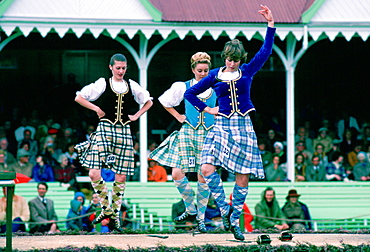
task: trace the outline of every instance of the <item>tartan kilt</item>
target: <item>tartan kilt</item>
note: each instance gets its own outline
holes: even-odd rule
[[[132,137],[129,125],[116,124],[114,125],[108,122],[100,121],[96,130],[96,131],[91,134],[90,141],[86,141],[76,145],[75,148],[79,157],[79,160],[82,166],[91,169],[98,169],[107,168],[112,170],[117,174],[134,175],[134,154]],[[115,159],[113,163],[106,163],[107,157],[110,155],[114,155]]]
[[[181,168],[184,173],[189,172],[196,172],[201,173],[201,153],[204,142],[205,137],[209,131],[202,126],[198,127],[197,129],[193,129],[189,124],[185,123],[181,128],[180,131],[175,131],[162,142],[150,155],[150,157],[158,162],[162,165],[165,165],[174,168]]]
[[[232,173],[251,174],[260,179],[264,178],[264,171],[261,156],[258,148],[257,139],[250,117],[247,114],[245,117],[235,114],[228,118],[221,116],[217,116],[213,127],[206,137],[202,153],[202,164],[211,164],[217,167],[221,167]]]

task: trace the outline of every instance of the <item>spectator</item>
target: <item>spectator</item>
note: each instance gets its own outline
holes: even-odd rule
[[[148,159],[150,154],[155,148],[156,150],[157,145],[158,144],[154,141],[150,141],[148,145],[147,154]]]
[[[58,160],[59,164],[55,167],[53,167],[54,172],[55,180],[62,183],[62,186],[68,187],[68,190],[75,190],[75,192],[77,188],[75,175],[74,168],[70,165],[68,165],[68,159],[66,155],[62,154],[60,156]]]
[[[370,142],[370,125],[368,125],[364,127],[362,131],[362,136],[363,146],[364,150],[366,147]]]
[[[348,163],[351,168],[353,168],[358,161],[357,156],[360,151],[361,151],[362,147],[361,143],[358,141],[354,143],[353,146],[354,147],[352,151],[348,153],[347,157]]]
[[[71,200],[71,208],[69,210],[67,217],[67,219],[74,218],[76,213],[81,216],[82,215],[86,215],[89,211],[90,207],[86,206],[85,207],[85,202],[86,198],[83,192],[76,192],[73,200]],[[90,231],[89,232],[93,229],[93,226],[91,222],[87,216],[79,218],[81,220],[77,222],[71,222],[72,226],[77,225],[83,227],[78,230]],[[76,203],[73,203],[74,205],[72,206],[72,201],[76,200],[80,202],[82,206],[80,210],[76,212],[77,208]],[[67,222],[67,229],[74,229],[73,227],[69,226],[69,222]]]
[[[286,163],[287,159],[286,154],[284,151],[284,146],[282,142],[275,142],[273,146],[274,146],[274,151],[273,153],[278,156],[279,156],[280,160],[280,162],[281,164]]]
[[[318,143],[315,147],[315,150],[314,155],[318,156],[320,160],[320,164],[324,165],[325,167],[329,162],[328,158],[325,152],[325,147],[322,143]],[[333,146],[332,144],[331,146]]]
[[[272,187],[268,187],[261,193],[261,201],[255,205],[255,229],[264,229],[275,228],[279,230],[284,230],[289,228],[289,227],[285,220],[285,216],[280,208],[279,204],[275,196],[275,192]]]
[[[317,146],[318,142],[319,143],[323,144],[324,148],[324,150],[329,151],[330,151],[331,148],[332,138],[327,134],[328,130],[328,129],[324,127],[323,127],[321,128],[320,128],[318,132],[319,132],[318,137],[313,140],[313,146]]]
[[[30,149],[26,150],[30,152],[30,161],[34,166],[36,163],[36,156],[38,152],[38,145],[37,141],[32,139],[31,135],[31,131],[29,129],[25,129],[23,134],[24,134],[22,139],[19,141],[18,142],[18,148],[22,148],[23,144],[27,143],[29,144],[29,148]]]
[[[261,155],[263,166],[265,167],[272,163],[272,153],[270,151],[266,150],[266,142],[264,140],[260,140],[258,146]]]
[[[267,136],[266,145],[266,150],[267,150],[273,153],[275,152],[274,145],[275,142],[280,141],[280,139],[276,134],[275,130],[271,129],[268,132]]]
[[[370,143],[368,143],[365,148],[366,155],[366,159],[367,163],[370,163]]]
[[[154,160],[150,158],[148,158],[148,165],[149,163],[148,172],[148,181],[157,182],[166,182],[167,180],[167,175],[166,171],[163,166],[158,165],[158,163]]]
[[[273,156],[272,163],[265,168],[265,173],[267,181],[282,181],[286,180],[287,176],[286,173],[280,164],[280,158],[278,155],[274,154]]]
[[[134,142],[134,146],[133,144],[134,150],[134,157],[135,167],[134,174],[132,175],[128,175],[127,177],[129,181],[140,181],[140,147],[139,142],[135,141]]]
[[[59,148],[63,151],[61,152],[66,152],[69,145],[74,143],[77,142],[77,138],[74,136],[74,132],[73,132],[72,128],[67,128],[63,130],[63,136],[58,138],[58,148]]]
[[[366,156],[365,152],[359,152],[357,155],[358,162],[355,165],[353,169],[354,180],[359,181],[370,181],[370,165],[367,161],[366,163]]]
[[[298,199],[301,195],[297,193],[298,192],[294,189],[289,190],[288,195],[286,198],[287,201],[282,208],[282,211],[288,220],[289,219],[293,221],[286,223],[288,224],[290,229],[294,231],[297,230],[307,230],[305,229],[311,230],[312,227],[311,222],[311,217],[307,205],[303,204],[302,202],[298,201]],[[296,220],[307,220],[305,221],[294,221]]]
[[[248,231],[248,232],[252,232],[253,230],[253,226],[251,224],[254,218],[251,212],[246,203],[243,204],[243,205],[244,229]],[[230,199],[229,205],[233,206],[232,205],[232,192],[229,197]]]
[[[340,151],[344,153],[345,154],[347,154],[354,149],[354,146],[353,146],[356,141],[355,135],[353,133],[351,129],[346,129],[344,133],[343,139],[340,144]]]
[[[81,216],[82,214],[83,203],[80,201],[73,199],[75,200],[71,200],[70,204],[71,208],[70,208],[67,216],[67,220],[66,225],[68,230],[83,230],[83,225]]]
[[[53,182],[55,181],[54,176],[54,172],[51,166],[47,164],[47,161],[43,155],[39,154],[38,156],[37,154],[36,160],[37,164],[33,167],[32,174],[32,178],[33,178],[35,182]]]
[[[44,182],[40,182],[37,184],[38,196],[33,199],[28,203],[30,211],[30,221],[29,225],[30,229],[30,233],[40,232],[45,233],[43,232],[53,233],[60,232],[56,223],[54,222],[58,220],[54,207],[54,203],[51,199],[47,199],[45,196],[48,189],[48,185]],[[31,222],[42,222],[42,224],[34,224]]]
[[[217,204],[212,195],[210,195],[205,212],[205,219],[204,217],[205,225],[207,230],[214,230],[218,228],[223,228],[223,226],[221,212]]]
[[[8,151],[8,140],[5,138],[1,138],[0,141],[0,149],[4,151],[5,158],[5,162],[8,166],[9,165],[16,162],[17,161],[14,156],[13,154]]]
[[[96,215],[100,213],[101,208],[98,195],[97,193],[93,193],[92,195],[92,199],[88,208],[87,213],[91,213],[88,218],[91,223],[96,217]],[[107,218],[103,220],[102,221],[100,224],[101,224],[99,232],[104,233],[110,232],[110,230],[108,226],[111,219]],[[97,226],[93,224],[91,232],[93,232],[97,231]]]
[[[306,169],[306,180],[309,181],[325,181],[326,179],[326,168],[325,166],[320,164],[320,159],[319,157],[314,155],[311,160],[311,163],[313,164],[308,165]]]
[[[27,151],[23,149],[18,149],[17,154],[17,156],[18,162],[12,163],[14,164],[9,165],[9,171],[12,171],[20,173],[29,177],[32,178],[32,174],[33,166],[30,162],[29,164],[29,159],[30,153]]]
[[[340,145],[341,141],[338,139],[333,139],[331,147],[332,147],[330,151],[325,153],[328,158],[328,162],[329,162],[333,161],[332,156],[333,153],[336,152],[340,152]]]
[[[196,225],[196,215],[192,216],[191,214],[187,219],[182,221],[176,222],[175,229],[177,230],[181,229],[185,230],[189,230],[193,228],[192,227]],[[181,199],[180,201],[173,204],[172,207],[172,220],[181,215],[185,212],[186,208],[185,207],[184,201]],[[194,190],[193,193],[194,195]]]
[[[15,130],[14,134],[15,134],[16,141],[18,142],[22,140],[24,136],[24,132],[25,130],[29,130],[31,133],[31,137],[33,140],[36,130],[35,128],[29,125],[28,126],[28,121],[26,117],[23,117],[21,121],[21,126]]]
[[[312,156],[313,155],[311,151],[309,151],[306,149],[306,145],[304,141],[300,141],[296,142],[296,148],[295,155],[300,154],[302,154],[304,157],[305,163],[303,164],[308,165],[310,160],[311,160]]]
[[[309,138],[307,131],[305,127],[301,126],[302,127],[298,127],[297,132],[297,134],[295,136],[295,141],[296,143],[300,142],[304,142],[303,143],[307,150],[308,151],[312,153],[313,151],[313,143],[311,138]]]
[[[352,128],[358,132],[356,133],[360,132],[360,129],[356,118],[352,117],[348,111],[343,111],[342,119],[339,120],[337,124],[337,128],[338,136],[340,139],[340,140],[344,140],[343,137],[344,135],[346,130]]]
[[[305,158],[302,153],[301,155],[300,153],[295,155],[295,181],[304,181],[306,180],[305,175],[306,177],[306,171]]]
[[[0,172],[8,171],[8,166],[5,161],[5,154],[4,150],[0,149]]]
[[[347,182],[348,180],[346,171],[344,166],[343,165],[343,161],[344,159],[343,154],[339,153],[341,152],[335,152],[337,153],[333,153],[333,158],[334,160],[328,164],[328,165],[326,168],[326,179],[330,181],[343,181]]]
[[[127,229],[127,228],[131,228],[132,224],[133,223],[129,220],[130,218],[130,217],[128,213],[129,207],[123,200],[122,203],[120,211],[120,217],[121,227]]]
[[[13,222],[26,222],[28,221],[30,217],[30,213],[29,208],[26,201],[24,197],[13,194],[12,213],[12,218]],[[6,218],[7,220],[6,213],[7,200],[6,197],[7,190],[4,186],[3,188],[3,192],[4,196],[0,199],[0,233],[5,233],[6,231]],[[15,232],[20,231],[25,232],[26,228],[24,223],[12,223],[12,232]]]

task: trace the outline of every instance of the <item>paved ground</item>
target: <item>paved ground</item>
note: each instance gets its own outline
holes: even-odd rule
[[[86,246],[91,247],[98,245],[112,246],[116,248],[123,249],[134,248],[139,247],[144,248],[155,247],[162,245],[169,247],[185,247],[194,245],[199,246],[207,244],[230,246],[237,246],[243,244],[256,244],[256,240],[259,234],[245,234],[246,239],[246,243],[236,242],[231,234],[197,234],[193,236],[192,234],[178,234],[158,235],[163,237],[152,237],[148,235],[124,235],[112,234],[110,235],[98,235],[62,236],[36,236],[14,237],[12,241],[13,245],[13,249],[26,250],[33,249],[46,249],[64,247],[69,246],[82,247]],[[271,245],[278,245],[285,244],[289,245],[304,244],[308,243],[313,245],[320,246],[328,245],[341,246],[341,244],[349,244],[353,245],[370,244],[370,234],[293,234],[293,240],[290,242],[281,242],[278,238],[279,234],[270,234]],[[5,247],[6,243],[5,237],[0,237],[0,247]]]

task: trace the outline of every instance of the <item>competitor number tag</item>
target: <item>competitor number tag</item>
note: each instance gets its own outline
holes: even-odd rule
[[[189,167],[195,167],[195,157],[189,157]]]
[[[116,156],[112,154],[108,156],[106,160],[106,163],[109,164],[115,163],[116,157]]]
[[[230,148],[226,147],[224,147],[223,151],[223,155],[228,158],[229,158],[230,154]]]

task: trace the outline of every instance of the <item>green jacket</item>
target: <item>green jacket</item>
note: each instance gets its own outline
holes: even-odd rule
[[[256,204],[255,209],[255,213],[256,215],[254,220],[256,224],[254,224],[256,229],[264,229],[273,228],[276,224],[280,225],[286,223],[286,221],[277,220],[264,218],[259,216],[264,216],[269,217],[286,219],[285,215],[283,213],[280,208],[278,201],[274,197],[273,203],[271,209],[267,204],[267,203],[265,199],[265,191],[267,190],[264,190],[261,196],[262,198],[260,202]]]

